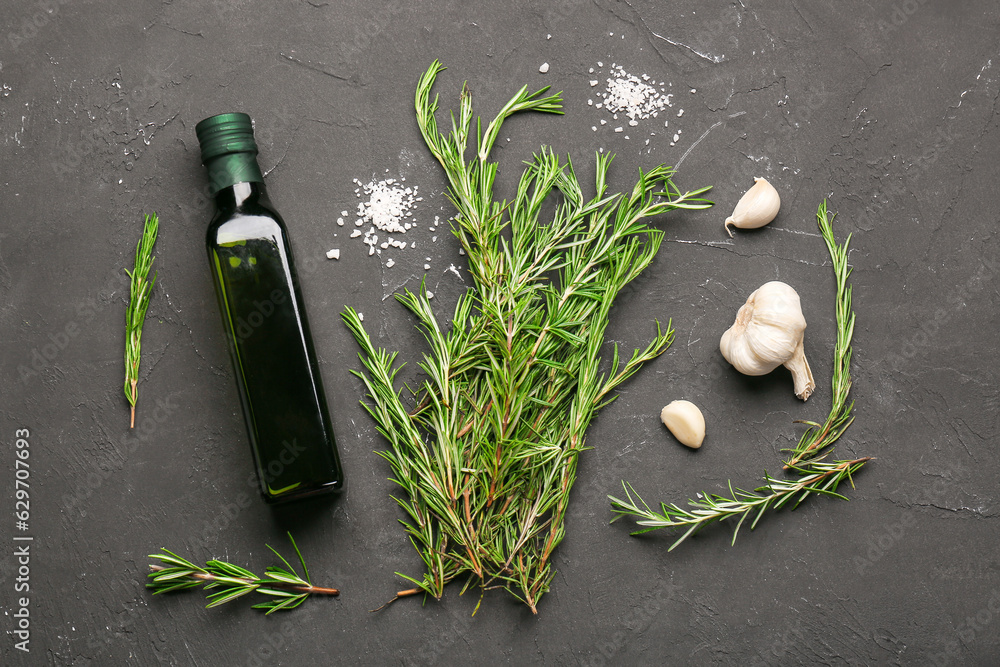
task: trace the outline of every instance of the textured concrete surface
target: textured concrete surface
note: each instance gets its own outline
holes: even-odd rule
[[[760,0],[458,3],[191,0],[122,2],[3,0],[0,16],[0,500],[2,664],[525,664],[996,664],[1000,659],[1000,507],[998,503],[998,197],[1000,13],[995,2]],[[583,174],[594,150],[616,152],[613,187],[625,188],[639,166],[680,163],[680,188],[714,184],[715,210],[663,217],[667,240],[654,266],[620,298],[611,337],[629,346],[642,343],[654,317],[672,318],[679,334],[672,349],[633,380],[592,426],[557,563],[559,573],[536,618],[503,594],[489,594],[473,618],[476,595],[452,590],[440,604],[407,600],[377,614],[367,613],[404,585],[392,572],[419,573],[419,560],[401,533],[376,430],[359,405],[356,348],[337,314],[346,303],[362,311],[380,343],[414,360],[421,344],[401,307],[385,296],[425,272],[445,313],[463,285],[448,265],[462,265],[454,240],[417,230],[418,248],[387,269],[333,222],[340,210],[356,206],[353,178],[404,176],[426,196],[415,216],[422,225],[449,212],[442,175],[421,143],[411,108],[416,78],[434,57],[450,66],[438,86],[448,109],[467,78],[479,112],[490,116],[523,83],[565,91],[566,116],[519,118],[503,132],[501,186],[510,186],[522,160],[543,142],[575,156]],[[289,224],[350,484],[338,500],[271,510],[253,494],[249,453],[202,243],[209,215],[193,125],[207,115],[231,109],[254,115],[271,197]],[[832,272],[812,216],[824,196],[838,213],[837,236],[851,232],[857,322],[854,383],[857,417],[839,451],[878,458],[857,476],[850,503],[822,498],[768,518],[731,548],[729,529],[717,526],[669,554],[670,535],[629,538],[627,525],[610,525],[606,496],[626,477],[648,499],[675,501],[733,483],[750,488],[803,430],[793,420],[825,417],[834,329]],[[167,546],[199,559],[217,556],[260,569],[270,562],[263,543],[284,546],[285,529],[296,535],[316,581],[342,588],[340,600],[315,599],[293,614],[265,618],[240,603],[206,611],[198,593],[152,599],[143,588],[148,553]],[[750,291],[774,278],[798,288],[809,324],[806,347],[820,389],[806,405],[794,399],[787,371],[756,379],[741,377],[721,361],[716,341]],[[144,337],[138,428],[131,433],[121,388],[126,276],[144,211],[161,213],[157,284]],[[616,135],[587,102],[598,61],[672,84],[678,142],[655,120]],[[754,177],[764,175],[781,191],[784,207],[771,227],[727,238],[721,223]],[[705,446],[695,453],[675,444],[656,419],[661,406],[681,396],[699,402],[710,424]],[[14,533],[30,536],[30,655],[14,649],[18,602]],[[30,526],[14,530],[15,431],[30,430]],[[339,263],[323,258],[331,246],[343,249]]]

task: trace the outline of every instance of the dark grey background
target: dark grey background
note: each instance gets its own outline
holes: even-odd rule
[[[997,105],[1000,98],[1000,11],[994,2],[614,1],[497,4],[207,0],[116,2],[4,0],[0,14],[0,317],[2,323],[0,503],[13,509],[14,432],[31,430],[31,654],[13,650],[13,516],[0,520],[4,664],[318,664],[326,663],[783,664],[997,664],[1000,655],[1000,582],[997,431],[998,289]],[[378,614],[367,613],[405,585],[392,572],[419,574],[419,562],[399,526],[376,430],[359,405],[356,347],[337,315],[346,303],[362,311],[377,342],[414,361],[421,342],[401,307],[385,295],[420,278],[426,248],[434,258],[428,277],[443,317],[464,285],[446,267],[461,262],[454,239],[413,231],[421,244],[386,270],[333,224],[340,210],[356,206],[353,181],[389,172],[421,187],[420,224],[449,213],[441,173],[421,142],[411,110],[416,78],[436,56],[451,68],[439,80],[445,109],[454,107],[461,81],[468,79],[478,112],[490,117],[523,83],[565,91],[566,116],[515,118],[501,134],[501,188],[509,187],[525,158],[542,143],[572,154],[588,179],[596,149],[616,152],[613,187],[627,188],[638,167],[681,161],[680,188],[714,185],[714,210],[663,216],[666,241],[655,263],[617,302],[610,336],[628,347],[645,343],[655,318],[674,318],[676,343],[629,384],[589,431],[553,586],[536,617],[503,593],[489,594],[473,618],[477,595],[452,589],[440,603],[407,599]],[[250,457],[202,245],[210,213],[193,125],[207,115],[233,109],[254,115],[269,192],[290,227],[350,487],[342,498],[272,511],[252,494]],[[669,534],[630,538],[628,523],[610,525],[606,496],[626,477],[649,500],[681,501],[699,491],[754,485],[803,431],[794,419],[822,420],[829,406],[830,357],[834,336],[832,271],[813,216],[824,196],[838,213],[837,236],[853,232],[856,420],[838,451],[878,457],[859,474],[849,503],[821,498],[768,518],[731,548],[729,529],[717,527],[668,554]],[[205,611],[200,593],[153,598],[143,589],[148,554],[164,546],[200,559],[216,556],[259,569],[271,563],[265,542],[287,551],[284,530],[294,531],[317,582],[341,587],[341,599],[315,599],[294,613],[266,618],[240,603]],[[776,278],[800,291],[808,324],[806,346],[819,388],[807,405],[794,399],[786,370],[758,380],[740,376],[721,360],[716,343],[750,290]],[[625,136],[590,129],[603,115],[586,104],[597,60],[673,83],[685,112],[675,148],[652,120]],[[131,433],[121,386],[126,279],[144,212],[161,214],[157,283],[143,339],[138,429]],[[782,211],[769,228],[728,238],[721,223],[755,176],[767,176],[782,194]],[[698,453],[677,445],[657,420],[660,407],[681,396],[700,404],[710,433]],[[323,252],[339,245],[343,259],[328,263]]]

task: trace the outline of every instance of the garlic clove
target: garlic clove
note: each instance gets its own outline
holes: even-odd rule
[[[754,186],[743,195],[737,204],[731,216],[726,219],[724,225],[729,235],[733,237],[730,226],[745,229],[752,229],[761,227],[771,222],[777,215],[780,205],[780,196],[774,187],[765,179],[761,177],[756,177]]]
[[[685,400],[675,400],[664,407],[660,413],[661,420],[679,442],[693,449],[700,448],[705,436],[705,422],[703,414],[695,404]]]

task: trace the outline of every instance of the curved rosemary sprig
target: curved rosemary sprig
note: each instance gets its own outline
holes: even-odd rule
[[[852,288],[847,282],[852,270],[848,265],[848,248],[852,235],[848,234],[842,246],[836,243],[832,230],[832,217],[828,216],[825,199],[817,210],[817,221],[831,257],[836,278],[836,306],[837,338],[834,350],[832,380],[832,399],[831,410],[824,424],[802,421],[810,426],[802,436],[796,447],[790,451],[792,457],[784,464],[785,469],[793,468],[802,462],[815,458],[836,442],[853,421],[853,402],[847,402],[851,386],[850,367],[852,352],[851,342],[853,337],[855,318],[852,308]]]
[[[851,305],[851,288],[847,282],[851,270],[846,262],[851,235],[839,246],[833,236],[825,199],[818,209],[817,220],[832,260],[837,283],[836,313],[837,339],[834,352],[831,411],[825,423],[805,422],[811,424],[783,468],[799,475],[792,479],[779,479],[765,473],[764,484],[751,492],[736,488],[729,482],[729,497],[709,493],[701,500],[689,500],[686,508],[673,504],[661,503],[659,512],[652,510],[627,482],[622,481],[627,501],[608,495],[615,516],[612,522],[626,516],[633,517],[643,529],[635,531],[633,535],[663,528],[683,529],[684,533],[670,546],[671,551],[689,537],[710,524],[739,516],[733,535],[734,544],[740,528],[749,515],[754,517],[750,525],[751,531],[767,510],[776,510],[790,504],[793,509],[812,494],[828,495],[847,500],[835,490],[845,480],[853,484],[852,475],[872,458],[863,457],[850,460],[824,461],[831,447],[853,421],[853,402],[847,403],[851,382],[850,374],[851,344],[855,320]]]
[[[587,427],[599,408],[613,400],[613,390],[669,346],[674,330],[659,328],[649,344],[621,360],[615,347],[609,374],[600,373],[600,358],[612,305],[618,293],[651,263],[663,236],[644,219],[672,210],[706,208],[712,204],[698,197],[709,188],[682,193],[672,184],[673,169],[661,165],[643,173],[631,193],[608,195],[606,179],[612,157],[597,155],[596,194],[586,197],[570,162],[544,148],[527,163],[512,202],[494,200],[493,187],[498,164],[488,159],[504,119],[520,110],[560,113],[560,97],[521,89],[485,128],[477,121],[475,138],[470,136],[474,116],[468,87],[463,87],[458,115],[447,134],[439,132],[435,116],[439,100],[430,91],[442,66],[436,60],[419,80],[415,101],[418,124],[427,146],[446,171],[449,197],[457,209],[453,231],[465,252],[474,286],[458,300],[449,331],[440,328],[423,288],[396,296],[416,317],[431,350],[419,365],[426,376],[412,408],[405,405],[395,381],[400,368],[394,354],[374,346],[354,309],[346,309],[342,317],[359,344],[366,373],[359,373],[371,402],[364,403],[389,445],[380,455],[390,464],[393,481],[404,490],[396,500],[408,516],[402,525],[425,565],[422,578],[399,575],[414,585],[396,598],[423,593],[439,598],[448,582],[460,578],[483,589],[504,588],[535,611],[553,576],[552,553],[564,537],[564,520]],[[552,213],[542,211],[544,200],[559,197]]]
[[[241,567],[220,560],[209,560],[203,568],[164,548],[160,552],[148,556],[161,561],[167,565],[150,565],[149,581],[146,585],[154,595],[204,586],[204,590],[215,590],[208,597],[209,603],[206,608],[219,606],[255,591],[272,598],[252,606],[256,609],[266,609],[266,615],[281,610],[290,610],[302,604],[311,594],[330,595],[340,595],[337,589],[313,586],[304,560],[290,532],[288,536],[304,570],[304,577],[300,576],[284,557],[269,545],[265,545],[284,563],[287,569],[273,566],[266,568],[265,576],[260,577]]]
[[[145,217],[144,230],[136,248],[134,266],[132,271],[125,269],[131,280],[129,301],[126,314],[125,378],[124,385],[124,393],[131,406],[130,428],[134,427],[135,409],[140,358],[142,328],[151,297],[151,292],[156,280],[156,273],[150,281],[148,275],[154,259],[152,253],[158,231],[158,215],[154,213]]]

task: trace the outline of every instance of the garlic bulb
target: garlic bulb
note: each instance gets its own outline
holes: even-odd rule
[[[754,179],[756,184],[743,195],[737,204],[731,216],[726,219],[724,225],[729,235],[734,236],[729,226],[733,226],[743,229],[752,229],[761,227],[772,221],[777,215],[780,205],[780,196],[773,186],[764,178],[759,177]]]
[[[693,449],[699,449],[704,441],[706,428],[704,416],[696,405],[686,400],[674,400],[661,410],[661,420],[668,429],[682,444]]]
[[[802,314],[799,295],[793,288],[783,282],[773,281],[765,284],[752,293],[745,304],[739,310],[734,325],[722,335],[720,349],[727,361],[743,374],[754,376],[765,375],[780,365],[785,365],[793,374],[795,395],[806,401],[815,389],[815,383],[807,360],[804,353],[803,338],[806,322]]]

